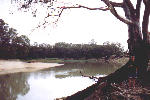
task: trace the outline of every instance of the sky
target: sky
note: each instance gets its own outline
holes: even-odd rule
[[[18,11],[16,6],[12,6],[10,3],[11,0],[0,0],[0,18],[4,19],[4,21],[8,23],[10,27],[17,29],[18,33],[21,35],[26,35],[30,38],[31,42],[31,43],[36,42],[41,43],[45,43],[54,44],[58,42],[75,43],[89,43],[93,38],[97,43],[98,44],[102,44],[107,41],[113,42],[117,42],[121,43],[124,48],[127,49],[127,44],[128,34],[127,25],[123,23],[118,20],[108,11],[92,11],[85,9],[72,9],[64,10],[61,16],[56,24],[51,23],[56,19],[52,18],[48,19],[49,23],[46,28],[43,29],[42,27],[37,29],[34,27],[37,27],[41,22],[42,24],[45,15],[44,8],[38,6],[39,11],[38,12],[37,17],[33,17],[33,16],[30,11],[26,12]],[[102,2],[99,2],[99,0],[75,0],[77,1],[73,3],[77,3],[90,7],[97,7],[104,6]],[[66,6],[71,4],[67,2],[71,0],[65,0],[67,3],[66,3],[65,7]],[[13,14],[9,13],[13,12]],[[35,29],[34,31],[32,30]]]

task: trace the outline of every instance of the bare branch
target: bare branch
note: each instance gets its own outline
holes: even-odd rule
[[[67,6],[59,7],[56,8],[66,9],[77,8],[84,8],[90,10],[101,10],[106,11],[110,9],[108,7],[104,7],[94,8],[90,8],[85,6],[79,5],[76,6],[72,6],[68,7]]]
[[[78,8],[84,8],[90,10],[99,10],[106,11],[110,9],[107,7],[94,8],[90,8],[85,6],[79,5],[76,6],[71,6],[69,7],[65,6],[61,7],[57,7],[57,9],[61,9],[60,10],[58,14],[52,14],[48,13],[48,14],[45,18],[45,19],[51,16],[53,16],[58,17],[56,21],[55,22],[55,23],[58,22],[58,21],[62,14],[65,9]]]
[[[45,20],[50,17],[58,17],[57,20],[56,19],[54,23],[57,23],[58,22],[60,17],[61,17],[62,14],[65,9],[79,8],[84,8],[90,10],[99,10],[106,11],[110,9],[107,7],[94,8],[90,8],[85,6],[79,5],[75,5],[77,6],[69,6],[71,7],[67,6],[69,7],[65,6],[61,7],[51,8],[49,9],[59,9],[61,10],[57,13],[59,14],[52,14],[48,13],[46,17],[44,19],[44,23],[42,25],[45,25],[47,22]],[[39,25],[35,28],[39,28],[41,25]]]
[[[90,10],[100,10],[105,11],[110,10],[112,14],[116,17],[118,17],[116,18],[123,22],[127,24],[132,24],[133,22],[129,20],[124,18],[119,15],[118,14],[115,9],[114,7],[122,7],[123,5],[123,3],[119,3],[111,2],[107,0],[103,0],[104,2],[108,7],[104,8],[104,7],[95,8],[91,8],[84,6],[81,5],[68,7],[63,6],[65,7],[56,7],[58,8],[65,9],[78,8],[84,8]],[[58,15],[57,14],[57,16],[58,16]]]
[[[122,7],[123,5],[123,3],[120,3],[112,2],[108,0],[103,0],[104,2],[107,6],[108,7],[104,7],[92,8],[80,5],[72,6],[68,7],[70,6],[66,7],[68,6],[58,7],[57,8],[61,9],[61,12],[59,14],[55,15],[47,14],[49,15],[45,18],[48,18],[50,16],[56,16],[60,17],[61,16],[64,9],[80,8],[84,8],[90,10],[100,10],[105,11],[110,10],[113,15],[118,19],[123,22],[127,24],[133,24],[133,22],[127,19],[122,17],[123,16],[118,15],[118,14],[114,7]]]
[[[104,8],[105,7],[95,8],[90,8],[85,6],[79,5],[77,6],[73,6],[67,7],[65,6],[61,7],[57,7],[57,9],[61,9],[60,10],[58,14],[52,14],[48,13],[48,14],[45,18],[45,19],[51,16],[55,16],[59,18],[57,20],[56,23],[58,21],[64,10],[65,9],[78,8],[84,8],[90,10],[99,10],[106,11],[110,9],[108,7]]]
[[[119,15],[109,0],[102,0],[109,8],[109,9],[114,16],[121,21],[127,24],[133,24],[133,22],[132,21],[122,17],[122,16]]]

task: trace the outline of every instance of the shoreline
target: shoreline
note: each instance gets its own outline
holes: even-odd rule
[[[97,63],[110,63],[115,62],[113,63],[118,63],[122,64],[123,62],[123,64],[129,60],[128,57],[124,57],[120,58],[116,58],[107,60],[101,59],[103,58],[95,59],[97,58],[85,59],[79,59],[65,58],[42,58],[44,59],[41,58],[37,59],[23,60],[21,61],[31,63],[33,62],[37,62],[50,63],[59,63],[63,64],[68,63],[84,63],[88,62]]]
[[[65,64],[51,63],[47,63],[37,62],[29,63],[18,60],[0,60],[0,75],[4,75],[9,74],[23,72],[32,72],[44,69],[53,67],[60,66],[64,65]]]
[[[1,58],[0,63],[0,75],[10,74],[14,73],[25,72],[32,72],[48,68],[60,66],[64,65],[66,63],[83,63],[87,62],[94,63],[106,63],[110,64],[117,63],[122,65],[123,64],[129,59],[125,57],[122,58],[116,59],[112,59],[107,62],[106,62],[102,59],[97,60],[95,59],[82,60],[80,59],[81,60],[69,59],[65,60],[63,59],[54,59],[48,58],[44,59],[40,59],[24,60],[15,59],[3,60]]]

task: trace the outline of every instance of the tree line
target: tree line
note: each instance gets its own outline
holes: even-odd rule
[[[114,43],[106,42],[101,45],[95,44],[97,43],[93,40],[91,40],[91,42],[87,44],[76,44],[61,42],[54,44],[56,45],[44,44],[46,43],[40,44],[36,43],[32,44],[30,44],[30,41],[28,37],[24,35],[18,36],[17,31],[16,29],[10,28],[8,24],[3,21],[5,20],[0,19],[0,58],[3,59],[27,59],[46,58],[71,58],[78,59],[82,58],[87,59],[96,58],[96,59],[100,58],[104,58],[106,59],[112,56],[119,57],[123,56],[124,52],[123,48],[120,43]]]

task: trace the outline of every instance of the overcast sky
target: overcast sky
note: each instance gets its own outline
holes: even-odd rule
[[[23,13],[20,11],[15,12],[16,8],[8,3],[12,0],[0,0],[0,9],[1,15],[0,13],[0,18],[4,19],[10,26],[18,30],[18,33],[27,35],[30,39],[33,44],[33,42],[44,43],[48,43],[53,44],[57,42],[78,43],[88,43],[93,39],[98,43],[96,44],[101,44],[106,41],[114,42],[118,42],[121,43],[127,50],[127,45],[126,40],[127,42],[128,34],[127,25],[123,23],[118,20],[108,11],[107,12],[101,11],[92,11],[85,9],[74,9],[66,10],[62,13],[61,17],[57,23],[57,25],[53,24],[50,25],[45,28],[46,29],[40,28],[33,31],[32,31],[39,23],[43,21],[44,15],[43,10],[39,11],[39,13],[40,17],[33,17],[33,15],[29,12]],[[80,4],[91,7],[99,7],[102,3],[97,0],[81,0]],[[10,11],[14,11],[13,14],[8,14],[12,12]],[[51,22],[51,19],[48,20]],[[80,0],[75,0],[78,1]]]

